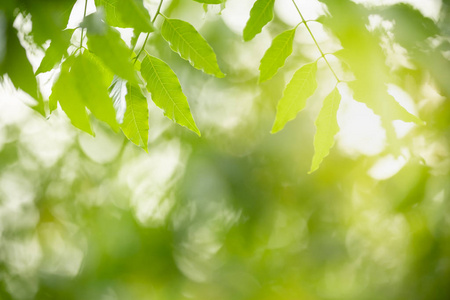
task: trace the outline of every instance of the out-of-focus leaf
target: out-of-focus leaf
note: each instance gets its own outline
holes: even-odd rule
[[[429,39],[443,34],[435,22],[431,19],[423,16],[421,12],[410,5],[406,4],[397,4],[390,6],[384,7],[375,11],[381,15],[382,17],[395,23],[393,29],[395,40],[397,42],[408,51],[410,58],[419,66],[423,69],[429,70],[432,75],[438,84],[443,93],[450,98],[450,61],[444,57],[440,51],[430,46]]]
[[[111,26],[126,28],[133,28],[140,32],[153,32],[154,28],[151,22],[150,16],[147,10],[144,6],[142,0],[95,0],[96,7],[103,7],[105,11],[107,23]]]
[[[92,51],[106,66],[110,68],[112,72],[120,77],[132,82],[137,83],[133,65],[129,56],[130,51],[123,40],[121,38],[119,32],[107,26],[103,30],[100,28],[93,29],[90,25],[90,18],[97,18],[98,16],[89,15],[86,23],[88,40],[87,44],[90,51]]]
[[[70,71],[76,79],[77,87],[80,95],[88,108],[98,119],[103,121],[109,125],[113,130],[118,131],[119,127],[116,120],[116,116],[113,104],[108,94],[108,82],[110,82],[109,76],[104,73],[101,65],[95,61],[95,59],[87,51],[80,56],[76,58]]]
[[[127,95],[125,96],[126,102],[126,109],[123,122],[121,125],[121,128],[127,138],[135,144],[147,151],[148,133],[149,129],[148,118],[148,108],[147,99],[143,96],[141,91],[138,85],[134,85],[130,83],[127,83]]]
[[[113,130],[118,131],[119,127],[116,118],[116,114],[111,100],[108,94],[108,83],[110,80],[102,67],[90,53],[86,52],[75,58],[71,57],[66,65],[67,61],[63,63],[64,70],[53,90],[52,97],[54,102],[56,100],[60,102],[61,106],[75,126],[91,134],[92,131],[88,125],[80,107],[81,102],[100,120],[108,124]],[[81,113],[80,117],[76,116]]]
[[[31,34],[35,42],[40,45],[49,39],[54,40],[59,39],[61,31],[65,29],[68,23],[69,17],[76,0],[44,0],[38,1],[30,0],[28,1],[20,1],[22,9],[26,12],[31,14],[32,28]]]
[[[273,14],[274,4],[275,0],[257,0],[254,4],[250,12],[250,17],[244,29],[243,34],[244,41],[248,41],[254,38],[257,34],[261,32],[262,28],[269,22],[273,19]]]
[[[148,55],[143,61],[141,67],[141,73],[147,84],[147,90],[151,93],[152,99],[157,106],[164,110],[165,116],[181,125],[186,127],[196,133],[200,136],[200,132],[197,127],[193,118],[185,95],[183,94],[181,86],[176,75],[166,63],[155,57]]]
[[[27,58],[25,49],[22,46],[17,35],[17,30],[9,23],[6,28],[6,50],[3,61],[0,65],[0,76],[7,74],[16,88],[19,88],[30,95],[32,97],[38,102],[33,108],[41,114],[45,116],[43,101],[39,91],[35,76],[31,65]]]
[[[73,33],[73,29],[69,29],[62,32],[63,38],[59,40],[53,40],[50,45],[46,51],[45,55],[40,64],[36,72],[36,75],[52,70],[56,64],[60,62],[63,57],[67,54],[67,48],[69,47],[71,38]]]
[[[309,173],[311,173],[318,169],[322,161],[329,153],[334,144],[334,137],[339,130],[339,127],[337,121],[337,112],[340,104],[341,96],[337,88],[335,88],[325,99],[315,123],[317,130],[314,139],[314,143],[315,153],[313,157],[311,168]]]
[[[390,81],[390,70],[385,63],[386,58],[384,53],[379,44],[378,38],[372,33],[367,30],[366,23],[370,12],[364,7],[347,0],[319,0],[326,4],[332,16],[321,19],[321,22],[332,30],[339,39],[344,49],[339,52],[349,66],[356,78],[354,82],[348,84],[354,92],[354,99],[364,103],[382,118],[385,127],[389,126],[391,120],[402,120],[408,122],[422,123],[418,118],[410,114],[391,96],[387,92],[387,85]],[[395,134],[387,134],[395,139]],[[390,127],[385,129],[392,131]]]
[[[277,73],[278,69],[284,65],[286,60],[292,52],[293,46],[293,42],[296,30],[296,28],[288,30],[280,34],[274,38],[271,45],[265,53],[263,57],[259,68],[260,72],[260,76],[259,81],[263,82],[270,79]]]
[[[295,118],[298,113],[305,107],[307,99],[313,94],[317,87],[316,76],[317,67],[316,62],[305,65],[298,70],[297,70],[288,84],[285,89],[283,95],[278,104],[276,118],[272,130],[272,134],[282,130],[287,122]]]
[[[387,93],[387,88],[385,87],[379,88],[368,82],[360,81],[356,80],[348,83],[348,86],[352,89],[353,93],[354,99],[365,104],[377,114],[389,120],[401,120],[405,122],[414,122],[418,124],[423,124],[423,122],[417,117],[411,114],[396,101],[392,96]]]
[[[82,96],[79,91],[78,84],[78,80],[72,72],[70,72],[70,68],[75,61],[72,59],[68,59],[62,64],[60,76],[54,85],[52,91],[50,98],[50,110],[53,111],[56,107],[56,103],[59,102],[63,111],[64,111],[74,126],[94,136],[86,110],[86,106]]]
[[[169,42],[171,49],[179,54],[184,59],[190,62],[193,67],[220,78],[224,77],[224,75],[221,71],[218,65],[215,53],[211,47],[201,35],[196,30],[192,25],[182,20],[165,18],[162,26],[161,33],[164,39]]]

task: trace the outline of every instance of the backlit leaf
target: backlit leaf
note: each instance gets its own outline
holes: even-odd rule
[[[7,25],[6,31],[6,47],[3,61],[0,64],[0,76],[7,74],[16,88],[21,89],[35,99],[37,103],[33,108],[41,114],[45,116],[43,101],[39,91],[36,79],[31,65],[26,55],[26,51],[21,44],[17,35],[17,30],[10,24]]]
[[[142,0],[95,0],[96,7],[103,7],[105,11],[106,19],[107,23],[112,26],[126,28],[133,28],[140,32],[150,32],[154,31],[150,16],[147,10],[144,6]]]
[[[132,82],[136,82],[136,75],[134,71],[134,68],[129,55],[130,51],[123,40],[121,38],[119,32],[109,27],[105,28],[104,33],[96,33],[99,31],[92,31],[89,26],[87,31],[88,40],[87,44],[90,51],[100,58],[104,65],[111,69],[112,72],[120,77]]]
[[[288,56],[292,53],[294,36],[295,36],[296,28],[288,30],[280,34],[274,38],[271,45],[265,53],[263,57],[259,68],[260,72],[260,76],[259,81],[262,82],[271,79],[284,64]]]
[[[334,137],[339,130],[339,127],[337,121],[337,113],[341,98],[340,93],[336,87],[325,99],[320,112],[315,122],[316,126],[316,133],[314,139],[314,144],[315,152],[309,173],[311,173],[318,169],[322,161],[329,153],[334,144]]]
[[[67,60],[62,64],[60,75],[53,87],[50,97],[50,108],[52,112],[56,107],[56,103],[59,102],[62,109],[71,121],[74,126],[92,135],[93,133],[86,110],[86,107],[77,85],[77,79],[72,72],[68,72],[72,64],[73,60]]]
[[[298,70],[297,70],[288,84],[285,89],[282,97],[278,104],[276,118],[271,132],[275,133],[283,129],[287,122],[295,118],[298,113],[305,107],[307,99],[313,94],[317,87],[316,76],[317,67],[316,62],[305,65]]]
[[[148,118],[148,108],[147,99],[143,96],[141,91],[138,85],[134,85],[130,83],[127,83],[127,95],[125,96],[126,102],[126,109],[123,121],[121,128],[124,133],[130,141],[147,151],[148,133],[149,129]]]
[[[64,31],[61,33],[62,37],[60,40],[53,40],[48,48],[45,53],[45,55],[41,62],[37,71],[36,70],[36,75],[42,73],[47,72],[53,69],[61,60],[67,53],[67,50],[70,44],[70,40],[74,30],[70,29]]]
[[[170,19],[166,18],[162,24],[161,33],[164,39],[169,42],[171,49],[179,54],[184,59],[190,62],[191,65],[197,69],[204,71],[205,73],[213,75],[220,78],[224,76],[218,65],[215,53],[211,47],[206,41],[196,30],[192,25],[184,21],[176,19]]]
[[[155,57],[148,55],[143,61],[141,67],[141,73],[147,84],[147,89],[151,94],[153,102],[164,111],[165,116],[181,125],[186,127],[196,133],[200,136],[200,132],[197,127],[190,111],[189,105],[185,96],[182,91],[181,86],[176,75],[166,63]]]
[[[75,59],[73,66],[70,71],[76,79],[77,88],[79,93],[88,109],[94,114],[96,118],[103,121],[109,125],[113,130],[118,131],[119,126],[116,120],[116,114],[113,105],[113,103],[108,94],[108,83],[110,80],[103,71],[102,68],[87,51]]]
[[[273,14],[274,4],[275,0],[257,0],[254,4],[250,12],[250,17],[244,29],[243,34],[244,41],[248,41],[254,38],[257,34],[261,32],[262,28],[269,22],[273,19]]]

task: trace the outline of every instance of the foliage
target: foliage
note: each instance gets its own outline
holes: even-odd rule
[[[63,72],[55,85],[50,107],[51,112],[58,102],[76,127],[89,133],[93,133],[82,104],[99,119],[108,123],[116,131],[115,115],[107,98],[105,85],[100,78],[110,82],[113,75],[138,88],[132,92],[137,98],[144,99],[142,88],[147,87],[158,107],[162,109],[167,117],[199,134],[177,78],[168,65],[145,53],[144,75],[136,64],[151,32],[155,31],[155,22],[158,15],[164,18],[159,32],[173,50],[197,69],[219,78],[225,76],[220,69],[213,49],[191,24],[182,20],[167,18],[160,12],[162,1],[152,20],[142,0],[117,1],[103,0],[94,1],[99,12],[86,16],[81,23],[81,35],[79,47],[70,50],[69,46],[74,30],[65,30],[70,10],[75,1],[60,1],[56,6],[53,0],[45,0],[41,6],[29,1],[15,1],[2,4],[7,31],[6,48],[1,69],[3,74],[7,74],[16,87],[26,92],[37,100],[36,110],[45,115],[44,103],[25,52],[17,37],[13,22],[17,13],[31,15],[33,29],[30,34],[38,47],[49,39],[51,43],[35,75],[49,71],[62,59],[67,60],[62,65]],[[385,63],[386,57],[379,43],[380,37],[375,35],[366,28],[366,21],[370,11],[347,0],[331,1],[323,0],[331,14],[318,20],[331,29],[344,47],[335,54],[349,67],[354,77],[348,84],[353,91],[355,99],[365,104],[381,117],[391,141],[396,138],[392,125],[393,120],[422,123],[420,119],[407,111],[388,93],[386,85],[390,83],[389,68]],[[421,43],[424,50],[427,38],[439,34],[439,28],[431,21],[407,5],[396,5],[380,11],[381,16],[395,20],[398,24],[394,33],[400,44],[407,49],[412,49],[413,57],[423,66],[430,56],[417,49],[417,45]],[[304,66],[296,72],[280,100],[272,132],[278,132],[306,106],[306,100],[312,96],[316,89],[316,62]],[[299,14],[300,22],[297,26],[278,35],[261,60],[259,81],[263,82],[272,78],[283,65],[292,52],[294,38],[298,25],[304,25],[314,41],[320,53],[319,59],[324,60],[336,79],[338,84],[342,82],[330,64],[294,0],[293,5]],[[275,1],[257,0],[252,7],[248,21],[243,31],[244,41],[252,40],[273,18]],[[433,57],[430,70],[441,84],[443,92],[447,93],[448,61],[437,52]],[[114,27],[134,29],[132,49],[127,46]],[[139,36],[143,32],[148,34],[138,54],[132,58],[129,54],[133,49]],[[137,106],[145,110],[126,115],[128,123],[130,116],[139,115],[139,124],[147,114],[144,106]],[[134,139],[136,144],[146,149],[145,138]],[[330,128],[317,128],[317,135],[321,137],[326,132],[330,132]],[[73,59],[88,50],[92,55],[83,59]],[[62,91],[67,84],[73,96],[64,96]],[[146,126],[140,126],[139,135],[148,135]],[[219,4],[225,1],[197,1],[207,4]],[[330,150],[317,145],[317,151],[326,153]],[[87,50],[83,44],[84,32],[87,39]],[[77,83],[77,75],[87,80]],[[414,17],[423,21],[410,24]],[[416,35],[409,36],[411,25]],[[43,15],[48,13],[53,17],[45,19]],[[157,83],[149,82],[155,78]],[[128,132],[127,136],[137,134]],[[153,61],[157,64],[148,64]]]
[[[4,86],[11,84],[34,99],[32,112],[15,103],[17,110],[8,110],[0,90],[0,238],[0,299],[419,299],[449,299],[449,160],[450,3],[443,0],[440,15],[429,18],[409,4],[366,5],[347,0],[320,0],[318,16],[308,20],[307,1],[251,0],[241,21],[235,7],[245,7],[244,0],[220,0],[152,1],[134,0],[12,0],[0,2],[0,75]],[[383,147],[366,152],[345,147],[345,137],[352,136],[361,146],[377,139],[377,132],[387,140]],[[365,117],[382,126],[376,132],[353,125]],[[69,16],[82,15],[77,25],[68,28]],[[354,105],[359,108],[357,115],[347,113]]]

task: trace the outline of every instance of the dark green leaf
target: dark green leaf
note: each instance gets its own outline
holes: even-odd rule
[[[213,50],[203,37],[200,35],[192,25],[184,21],[176,19],[168,19],[166,18],[163,23],[161,33],[165,40],[169,42],[171,49],[179,54],[184,59],[190,62],[193,67],[220,78],[224,76],[219,67],[217,61],[216,56]]]
[[[289,30],[282,33],[275,37],[271,45],[262,58],[261,63],[259,68],[260,72],[260,76],[259,81],[263,82],[270,79],[275,75],[279,68],[283,66],[288,56],[292,53],[294,36],[295,36],[296,28]]]
[[[40,64],[40,65],[36,72],[36,75],[52,70],[61,60],[67,53],[67,50],[70,44],[70,40],[74,31],[70,29],[62,32],[63,38],[60,40],[53,40],[50,45],[46,52],[44,57]]]
[[[284,91],[283,96],[278,104],[276,118],[272,129],[272,133],[275,133],[281,130],[287,122],[295,118],[298,113],[305,107],[307,99],[313,94],[317,87],[316,76],[317,67],[316,62],[305,65],[295,72],[291,80]]]
[[[274,4],[275,0],[257,0],[254,4],[250,12],[250,17],[244,29],[243,34],[244,41],[248,41],[254,38],[257,34],[261,32],[262,28],[269,22],[273,19],[273,12]]]
[[[27,58],[25,49],[22,46],[18,38],[16,29],[10,24],[8,24],[6,30],[6,50],[3,61],[0,65],[0,76],[7,74],[16,88],[19,88],[30,95],[32,97],[38,102],[33,108],[41,114],[45,115],[42,97],[41,97],[33,70],[31,65]]]
[[[183,93],[180,84],[176,75],[166,63],[155,57],[148,55],[143,61],[141,67],[141,73],[143,77],[147,82],[147,89],[151,94],[153,102],[164,111],[165,116],[181,125],[186,127],[196,133],[200,136],[200,132],[197,127],[191,113],[186,97]]]

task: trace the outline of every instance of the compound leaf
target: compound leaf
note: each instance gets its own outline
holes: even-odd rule
[[[200,132],[198,129],[192,116],[186,96],[182,92],[181,86],[176,75],[166,63],[155,57],[148,55],[143,61],[141,67],[141,73],[147,84],[147,89],[151,94],[153,102],[164,111],[165,116],[181,125],[186,127],[196,133],[200,136]]]
[[[298,70],[297,70],[288,84],[285,89],[283,95],[278,104],[276,118],[271,132],[275,133],[283,129],[287,122],[295,118],[298,113],[305,107],[307,99],[313,94],[317,87],[316,76],[317,67],[316,62],[305,65]]]
[[[220,78],[224,77],[224,75],[221,71],[218,65],[215,53],[211,47],[201,35],[196,30],[192,25],[187,22],[181,20],[165,18],[162,26],[161,33],[163,37],[169,44],[171,49],[178,54],[184,59],[190,62],[191,65],[197,69],[204,71],[205,73],[213,75]]]

